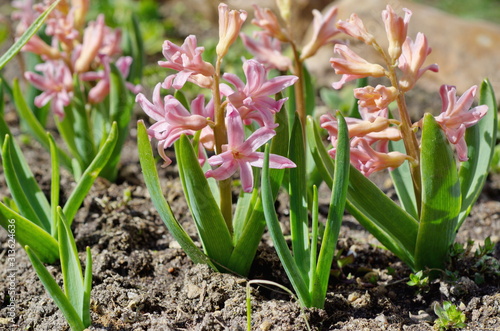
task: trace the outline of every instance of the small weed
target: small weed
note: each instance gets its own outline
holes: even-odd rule
[[[466,318],[465,314],[461,311],[457,309],[455,305],[448,301],[444,301],[442,305],[436,304],[434,308],[434,311],[438,318],[434,323],[434,326],[439,330],[449,330],[457,328],[463,328],[467,325],[465,324]]]
[[[427,274],[422,271],[420,271],[415,274],[413,274],[413,273],[409,275],[410,280],[406,284],[410,286],[415,286],[417,287],[419,292],[421,291],[425,292],[428,291],[429,287],[429,278]]]

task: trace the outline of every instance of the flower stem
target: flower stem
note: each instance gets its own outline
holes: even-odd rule
[[[222,145],[227,144],[227,131],[225,125],[225,119],[224,108],[221,103],[219,86],[220,78],[220,69],[222,58],[217,57],[213,82],[212,91],[214,103],[215,117],[214,135],[215,143],[215,152],[218,154],[222,153]],[[220,203],[220,208],[228,229],[231,234],[233,232],[232,221],[232,202],[231,183],[231,179],[229,178],[224,180],[219,181]]]
[[[293,72],[298,78],[297,82],[294,85],[295,97],[295,101],[296,111],[299,117],[304,134],[305,130],[306,120],[306,115],[304,93],[304,84],[303,65],[300,59],[300,55],[294,42],[290,42],[293,52],[294,59]]]

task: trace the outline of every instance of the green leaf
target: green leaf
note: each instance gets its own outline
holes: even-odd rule
[[[146,128],[143,122],[139,120],[138,125],[138,146],[139,158],[145,183],[154,205],[160,216],[163,221],[172,235],[186,253],[194,263],[200,263],[207,264],[215,270],[218,270],[211,261],[194,243],[175,218],[169,205],[163,195],[153,154]]]
[[[488,111],[484,117],[475,125],[466,130],[465,138],[468,150],[468,161],[461,163],[459,171],[462,199],[463,199],[458,223],[455,230],[457,231],[465,220],[482,190],[487,177],[490,163],[495,149],[497,129],[497,109],[496,98],[492,87],[489,81],[485,79],[480,88],[480,98],[479,105],[488,105]]]
[[[69,197],[63,209],[65,216],[69,223],[66,225],[71,226],[74,217],[82,202],[92,186],[94,182],[107,162],[116,143],[118,137],[117,130],[117,124],[113,123],[111,130],[105,142],[100,149],[92,162],[82,175],[73,191]]]
[[[358,170],[351,166],[349,172],[349,182],[347,200],[347,210],[371,233],[385,246],[411,267],[414,263],[413,254],[417,237],[418,225],[417,220],[410,215],[384,194],[379,188],[363,175]],[[312,118],[308,118],[307,126],[308,142],[315,162],[327,185],[331,188],[333,182],[334,164],[325,147],[322,142],[318,127]]]
[[[50,207],[45,196],[34,179],[34,176],[21,153],[9,135],[6,135],[2,149],[2,155],[5,178],[12,196],[22,215],[43,229],[50,233],[51,229],[50,216]]]
[[[447,139],[440,127],[431,114],[426,114],[424,117],[421,142],[421,167],[422,189],[422,205],[418,236],[415,251],[415,270],[421,270],[427,268],[443,268],[449,249],[455,237],[455,231],[461,204],[461,197],[460,186],[455,158]]]
[[[60,176],[59,169],[59,162],[57,150],[53,137],[48,133],[47,133],[49,140],[50,145],[51,165],[52,174],[51,179],[51,213],[50,222],[51,220],[50,228],[50,232],[53,237],[57,239],[57,232],[58,234],[57,226],[59,217],[57,210],[59,203]]]
[[[76,145],[76,153],[72,156],[78,159],[81,159],[82,163],[81,162],[82,169],[86,169],[87,167],[95,156],[97,152],[93,137],[93,131],[90,119],[89,111],[86,106],[86,97],[82,91],[83,90],[78,75],[74,75],[73,81],[74,91],[74,95],[71,101],[71,106],[66,108],[66,114],[70,112],[72,113],[70,125],[72,132],[74,142],[65,141],[69,145],[67,146]]]
[[[46,150],[50,150],[50,145],[45,130],[41,125],[38,120],[33,113],[29,108],[24,98],[23,92],[21,91],[19,83],[17,79],[14,79],[13,84],[13,92],[14,102],[19,115],[25,122],[29,127],[31,132],[34,136],[42,145]],[[62,164],[69,169],[71,169],[71,160],[65,152],[58,148],[59,156]]]
[[[311,300],[307,283],[305,279],[289,249],[282,233],[279,221],[277,217],[274,205],[274,199],[269,176],[269,147],[267,144],[265,154],[263,170],[262,171],[262,181],[261,185],[262,195],[262,202],[267,226],[280,260],[293,287],[297,295],[302,306],[310,306]]]
[[[111,71],[110,76],[110,113],[111,121],[115,121],[118,125],[118,140],[108,162],[102,171],[101,176],[111,181],[115,181],[117,176],[119,163],[122,149],[129,132],[129,124],[132,116],[133,104],[130,100],[130,96],[125,84],[125,81],[117,67],[113,64],[110,64]]]
[[[50,13],[58,4],[60,0],[56,0],[36,19],[16,41],[0,58],[0,69],[2,69],[21,49],[29,40],[40,28],[44,23],[45,20]]]
[[[330,271],[340,229],[345,208],[349,178],[350,157],[349,138],[349,134],[346,122],[340,113],[337,116],[339,127],[335,164],[335,170],[332,189],[332,193],[327,220],[317,264],[315,268],[315,280],[312,290],[312,305],[319,308],[323,308],[326,295]]]
[[[90,305],[91,294],[92,284],[92,257],[90,247],[86,246],[86,261],[85,274],[83,284],[84,291],[83,300],[83,310],[81,314],[83,323],[85,327],[91,326]]]
[[[260,195],[252,205],[249,211],[251,214],[247,216],[244,225],[238,224],[243,221],[235,219],[233,223],[242,228],[239,238],[234,240],[235,244],[228,266],[230,266],[232,270],[240,275],[245,276],[248,274],[258,246],[261,240],[266,224]],[[271,142],[271,153],[287,157],[288,155],[289,136],[288,117],[285,108],[274,116],[276,116],[275,121],[280,125],[275,129],[276,133]],[[285,169],[271,169],[269,170],[273,199],[275,200],[279,190],[282,184],[285,173]],[[275,97],[279,99],[283,97],[279,94]]]
[[[201,242],[207,255],[223,267],[226,266],[233,250],[232,239],[224,219],[215,199],[212,194],[207,181],[198,161],[197,157],[189,140],[184,134],[175,144],[176,155],[179,169],[179,173],[188,205],[197,228]]]
[[[59,250],[57,241],[48,233],[40,227],[0,202],[0,225],[6,229],[9,234],[14,234],[13,231],[15,231],[15,240],[22,246],[29,245],[44,262],[49,263],[55,262],[59,257]]]
[[[82,319],[83,306],[84,300],[83,276],[77,249],[76,246],[73,235],[67,225],[68,223],[60,207],[58,207],[58,233],[61,268],[63,278],[64,290],[66,296],[74,309]]]
[[[137,15],[134,12],[131,17],[130,23],[126,32],[126,39],[128,44],[127,55],[132,56],[133,60],[128,77],[128,81],[137,84],[141,82],[142,75],[145,64],[145,56],[143,38],[141,32]]]
[[[300,270],[303,274],[305,278],[308,273],[310,262],[310,251],[308,233],[309,229],[308,222],[307,194],[306,181],[306,166],[305,143],[302,133],[303,132],[298,114],[295,117],[295,123],[292,131],[289,148],[289,157],[297,166],[289,169],[290,179],[289,187],[290,205],[290,228],[292,240],[292,248],[294,257]]]
[[[404,210],[417,220],[419,218],[418,214],[416,201],[413,183],[410,170],[410,165],[408,161],[405,161],[402,165],[388,172],[391,177],[397,194],[400,202]],[[398,151],[406,155],[403,139],[398,141],[389,141],[389,149],[392,151]]]
[[[30,246],[26,245],[25,249],[30,260],[38,276],[44,287],[61,311],[72,331],[83,331],[85,328],[78,314],[67,297],[59,287],[56,281],[52,277],[49,271],[45,267]]]

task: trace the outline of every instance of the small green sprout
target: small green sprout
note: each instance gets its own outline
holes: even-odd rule
[[[423,273],[423,271],[420,271],[415,274],[411,273],[409,276],[410,280],[406,284],[410,286],[415,286],[419,288],[419,290],[423,290],[428,289],[429,285],[429,279],[428,275]]]
[[[434,308],[434,311],[438,318],[434,323],[434,326],[440,330],[448,330],[458,328],[463,328],[467,325],[465,324],[466,318],[465,314],[461,311],[457,309],[456,305],[455,305],[448,301],[444,301],[442,305],[436,304]]]

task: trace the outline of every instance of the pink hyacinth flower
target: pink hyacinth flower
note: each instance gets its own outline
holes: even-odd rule
[[[362,21],[357,15],[358,14],[352,13],[349,20],[345,21],[341,21],[337,22],[337,28],[342,32],[363,42],[366,44],[371,45],[375,40],[373,35],[368,32],[364,25]]]
[[[468,160],[467,151],[467,145],[464,137],[466,128],[474,125],[485,115],[488,110],[488,106],[482,105],[470,109],[473,102],[477,90],[477,86],[473,86],[466,91],[457,101],[456,96],[456,87],[448,85],[443,85],[440,89],[440,94],[443,102],[441,114],[434,118],[444,131],[450,143],[455,145],[459,161],[463,162]]]
[[[345,45],[339,44],[334,45],[334,52],[340,55],[343,58],[331,58],[330,62],[335,70],[335,73],[343,75],[340,81],[332,84],[334,89],[339,89],[347,82],[360,78],[369,77],[382,77],[386,75],[386,71],[381,65],[370,63],[355,53]]]
[[[262,8],[254,4],[253,6],[255,10],[254,14],[255,18],[254,18],[251,23],[257,26],[264,30],[264,32],[270,36],[278,39],[283,42],[289,42],[290,39],[285,31],[281,27],[277,17],[269,8]]]
[[[230,107],[226,116],[226,123],[228,138],[228,144],[223,146],[223,152],[213,156],[208,159],[208,163],[214,167],[218,166],[218,168],[212,170],[208,170],[204,175],[208,178],[212,177],[218,180],[223,180],[229,178],[239,169],[242,187],[244,192],[251,192],[253,188],[253,177],[252,166],[259,167],[263,166],[264,153],[255,151],[260,147],[270,140],[275,134],[274,130],[264,127],[258,129],[245,140],[243,123],[239,114],[234,108]],[[269,167],[278,169],[291,168],[296,166],[292,161],[282,156],[271,154],[269,157]]]
[[[402,46],[406,39],[407,35],[408,26],[412,13],[411,11],[405,8],[403,10],[405,11],[405,15],[404,19],[397,15],[391,7],[388,4],[386,8],[382,13],[382,18],[385,24],[385,27],[389,42],[388,54],[393,61],[397,60],[401,54]]]
[[[367,120],[372,120],[377,117],[382,116],[382,113],[387,113],[387,108],[391,102],[392,102],[397,98],[398,92],[395,87],[388,87],[381,85],[377,85],[375,88],[371,86],[367,86],[362,88],[358,88],[354,89],[354,95],[358,100],[359,110],[363,118]]]
[[[433,64],[423,68],[422,67],[427,57],[431,53],[431,49],[428,45],[427,40],[424,34],[418,33],[414,42],[408,37],[403,45],[402,53],[399,59],[398,67],[403,73],[399,81],[400,86],[403,91],[407,91],[412,88],[417,80],[422,76],[425,71],[429,70],[434,72],[438,72],[438,64]]]
[[[318,50],[318,49],[327,44],[334,42],[334,37],[341,32],[336,28],[335,21],[337,16],[338,8],[333,5],[323,16],[319,10],[313,10],[314,19],[313,20],[313,35],[311,39],[308,44],[304,46],[300,59],[304,60],[314,55]]]
[[[197,47],[197,43],[196,36],[190,35],[185,40],[182,46],[178,46],[167,40],[163,45],[163,54],[167,60],[157,62],[160,66],[178,71],[178,73],[167,77],[164,82],[162,87],[167,89],[171,87],[178,89],[182,88],[188,80],[202,87],[210,88],[212,83],[212,77],[215,73],[215,69],[210,63],[203,61],[202,56],[205,47]]]
[[[253,119],[260,125],[272,128],[276,127],[273,117],[276,112],[279,112],[286,99],[282,99],[277,101],[271,96],[294,84],[297,81],[298,77],[291,75],[280,76],[267,80],[267,71],[263,65],[254,60],[248,60],[243,64],[243,68],[247,83],[243,83],[239,77],[233,74],[225,73],[223,78],[236,87],[236,91],[234,91],[228,86],[222,83],[220,89],[222,94],[227,97],[232,106],[238,110],[245,124],[249,124]]]
[[[407,160],[412,160],[408,155],[396,151],[385,153],[375,151],[370,145],[370,143],[365,139],[356,137],[351,142],[351,151],[350,155],[351,159],[351,164],[358,169],[361,173],[367,177],[371,175],[374,172],[380,171],[388,168],[393,169],[400,166]]]
[[[257,39],[253,39],[242,33],[240,36],[247,50],[255,56],[255,60],[265,65],[267,69],[275,68],[281,71],[287,71],[291,67],[292,63],[291,59],[283,55],[281,51],[281,42],[277,39],[273,38],[266,34],[261,32],[256,34]]]
[[[153,93],[153,104],[141,93],[136,96],[136,100],[147,115],[156,121],[148,130],[149,136],[158,139],[158,152],[164,161],[163,167],[167,166],[173,161],[165,155],[165,149],[171,146],[175,141],[179,139],[182,134],[194,135],[196,131],[201,130],[209,124],[210,120],[203,116],[196,114],[192,114],[176,99],[171,95],[167,95],[162,102],[160,91],[161,83],[155,86]],[[195,99],[192,104],[193,109],[198,106]]]
[[[47,19],[47,27],[45,31],[48,36],[53,36],[62,43],[72,47],[72,43],[79,37],[79,33],[75,27],[74,20],[74,14],[73,16],[74,9],[70,9],[69,13],[65,14],[57,10],[53,11],[49,19]]]
[[[95,22],[91,22],[84,32],[83,38],[83,42],[79,56],[76,60],[75,65],[75,71],[79,73],[85,72],[89,69],[92,62],[97,56],[100,49],[101,48],[105,33],[105,28],[104,15],[100,14]]]
[[[42,76],[32,72],[26,72],[24,75],[26,79],[32,83],[35,87],[43,92],[35,98],[34,103],[37,107],[42,107],[51,101],[51,108],[55,115],[57,115],[61,120],[64,116],[64,107],[69,105],[73,96],[73,82],[71,73],[68,67],[61,61],[47,61],[47,62],[36,65],[34,69],[42,73]]]
[[[221,58],[225,56],[229,48],[234,42],[237,38],[241,29],[241,28],[247,17],[247,12],[243,10],[239,11],[235,10],[229,10],[227,5],[223,3],[218,5],[219,19],[219,41],[216,47],[216,51],[217,55]]]
[[[110,57],[101,54],[100,58],[104,69],[96,72],[87,72],[80,74],[80,78],[84,81],[89,81],[96,80],[98,81],[96,85],[90,89],[88,96],[88,101],[92,104],[96,104],[102,102],[106,96],[110,94]],[[128,77],[130,66],[133,60],[132,57],[127,56],[125,57],[120,57],[116,62],[116,66],[124,78]],[[126,87],[133,93],[135,94],[139,93],[143,88],[139,85],[134,85],[129,82],[125,82]]]

